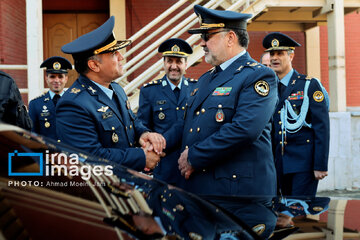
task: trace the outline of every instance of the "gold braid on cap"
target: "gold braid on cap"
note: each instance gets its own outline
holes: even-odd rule
[[[223,23],[212,23],[214,24],[201,23],[200,29],[201,28],[213,28],[220,27],[218,28],[225,27],[225,24]]]
[[[163,52],[163,55],[174,54],[182,55],[187,56],[188,56],[188,54],[184,52],[176,51],[167,51]]]
[[[114,46],[115,44],[116,46],[117,40],[114,40],[114,41],[98,49],[94,50],[94,53],[95,55],[105,51]]]

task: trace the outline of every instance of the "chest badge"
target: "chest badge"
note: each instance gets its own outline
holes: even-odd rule
[[[102,107],[96,110],[99,112],[104,112],[105,113],[108,109],[110,107],[106,106],[100,106]]]
[[[46,121],[44,125],[46,127],[44,128],[49,128],[50,126],[50,122]]]
[[[72,88],[70,92],[71,93],[76,94],[80,92],[80,89],[74,88]]]
[[[47,98],[44,99],[44,102],[50,101],[49,100],[48,96]]]
[[[225,120],[225,116],[223,111],[222,109],[222,105],[219,104],[218,107],[218,109],[216,113],[215,118],[216,122],[223,122]]]
[[[113,143],[117,143],[119,140],[119,139],[118,135],[114,132],[112,135],[112,141]]]
[[[48,112],[47,106],[45,105],[43,105],[42,113],[43,112],[44,113]]]
[[[166,116],[163,112],[160,112],[158,115],[159,120],[164,120]]]

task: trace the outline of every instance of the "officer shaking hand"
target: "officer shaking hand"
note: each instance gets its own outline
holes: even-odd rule
[[[118,50],[130,45],[130,40],[117,41],[113,33],[115,18],[112,16],[100,27],[63,46],[62,51],[73,56],[76,70],[80,75],[79,77],[59,101],[56,112],[57,116],[57,134],[61,141],[100,157],[119,163],[127,167],[140,171],[146,168],[153,169],[159,161],[166,144],[165,139],[159,134],[151,132],[137,118],[132,111],[127,97],[122,87],[113,81],[123,75],[123,67],[121,62],[124,58]],[[142,148],[136,148],[138,143]]]

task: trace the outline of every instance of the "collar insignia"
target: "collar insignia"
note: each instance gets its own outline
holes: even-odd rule
[[[97,90],[93,89],[92,86],[89,86],[88,90],[89,90],[93,93],[91,94],[95,94]]]

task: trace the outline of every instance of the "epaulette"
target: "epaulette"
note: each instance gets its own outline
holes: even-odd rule
[[[188,78],[187,80],[189,81],[187,82],[194,83],[198,82],[198,79]]]
[[[45,96],[46,93],[44,93],[32,99],[33,100],[35,100]]]
[[[142,86],[145,87],[152,85],[157,85],[161,83],[162,82],[161,78],[160,80],[154,80],[147,83]]]
[[[303,74],[299,74],[297,78],[303,80],[311,80],[312,78],[308,76]]]
[[[214,67],[213,67],[206,72],[210,72],[214,70],[216,68]]]
[[[245,67],[250,67],[254,69],[255,67],[257,68],[261,68],[264,66],[257,62],[247,62],[246,64],[242,65],[241,64],[237,70],[240,71]]]

